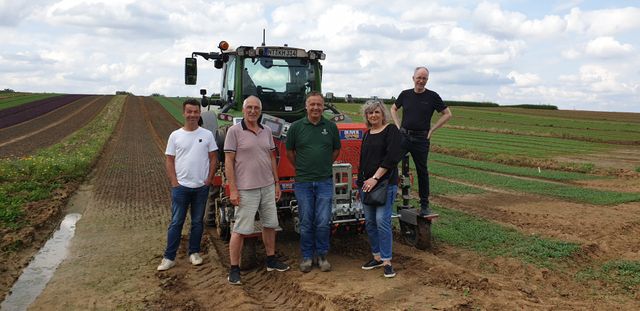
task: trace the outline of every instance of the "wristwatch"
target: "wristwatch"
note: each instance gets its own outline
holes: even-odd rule
[[[378,179],[375,175],[371,177],[375,180],[378,181],[379,181],[379,177]]]

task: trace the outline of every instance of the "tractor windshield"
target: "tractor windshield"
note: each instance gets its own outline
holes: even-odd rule
[[[263,111],[278,114],[277,112],[294,112],[304,109],[304,98],[305,94],[311,91],[311,87],[314,74],[312,65],[308,60],[299,58],[289,58],[281,59],[266,57],[258,57],[254,59],[248,58],[244,60],[244,69],[242,80],[242,84],[243,88],[242,93],[244,98],[250,95],[256,95],[261,99],[263,106]]]

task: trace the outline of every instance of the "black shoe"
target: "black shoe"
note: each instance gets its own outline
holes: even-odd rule
[[[432,210],[430,208],[426,207],[422,207],[420,210],[420,214],[418,215],[423,216],[427,216],[433,214]]]
[[[267,269],[267,271],[272,271],[274,270],[282,272],[290,269],[289,265],[286,264],[276,259],[272,259],[274,260],[267,260],[267,265],[266,263]]]
[[[231,268],[228,276],[228,280],[230,284],[235,285],[241,285],[240,270],[239,268]]]
[[[379,261],[375,259],[371,259],[371,260],[364,264],[361,268],[364,270],[370,270],[379,267],[383,266],[383,261]]]
[[[388,278],[392,278],[396,276],[396,274],[392,266],[390,265],[384,265],[384,276]]]

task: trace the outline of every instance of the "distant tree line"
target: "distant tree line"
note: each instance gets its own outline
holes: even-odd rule
[[[0,92],[1,93],[15,93],[15,91],[14,90],[9,88],[6,88],[1,91]]]
[[[444,100],[444,103],[448,106],[455,106],[478,107],[509,107],[531,109],[558,110],[558,107],[553,105],[538,105],[530,104],[508,105],[500,105],[496,103],[490,102],[461,101],[460,101]],[[377,96],[369,97],[353,97],[348,94],[344,97],[339,97],[337,96],[330,100],[327,98],[324,99],[331,102],[342,102],[347,103],[362,104],[370,99],[378,99],[389,105],[395,103],[396,99],[394,96],[388,99],[382,98],[377,98]]]
[[[500,107],[509,107],[520,108],[533,109],[552,110],[558,110],[558,107],[554,105],[543,104],[539,105],[527,104],[521,104],[517,105],[505,105]]]
[[[118,95],[134,95],[133,93],[126,91],[116,91],[115,94]]]

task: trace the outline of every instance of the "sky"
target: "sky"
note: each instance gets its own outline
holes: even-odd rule
[[[426,66],[431,71],[427,88],[437,92],[446,100],[494,102],[503,105],[526,104],[547,104],[570,110],[640,112],[640,1],[610,1],[548,0],[475,1],[357,0],[327,1],[296,0],[242,1],[111,0],[107,1],[51,0],[0,0],[0,89],[9,88],[18,91],[103,94],[128,91],[137,95],[198,96],[201,87],[219,94],[221,72],[202,59],[198,60],[198,85],[184,85],[184,59],[196,51],[217,51],[218,41],[225,40],[233,46],[259,46],[262,41],[262,30],[266,28],[266,44],[321,50],[327,55],[323,65],[323,92],[333,92],[336,96],[377,97],[389,98],[414,85],[411,79],[415,66]]]

